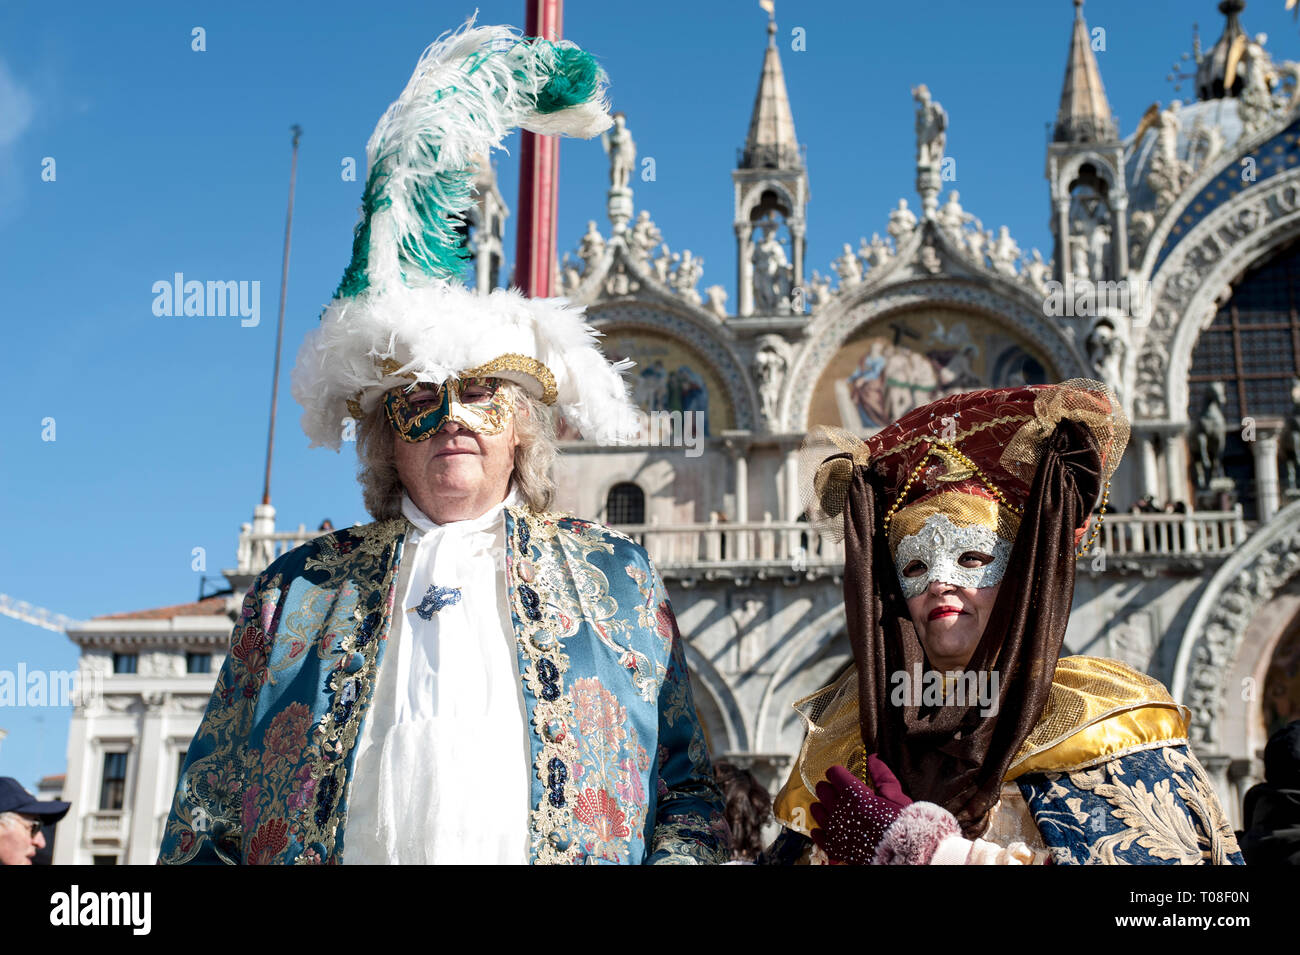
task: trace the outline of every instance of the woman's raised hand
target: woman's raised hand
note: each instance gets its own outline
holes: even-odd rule
[[[900,783],[882,760],[872,754],[867,757],[868,772],[875,786],[875,792],[841,765],[833,766],[827,773],[826,781],[816,784],[817,801],[810,808],[818,827],[811,831],[811,839],[834,863],[863,865],[871,864],[884,833],[900,814],[912,801],[903,791]]]

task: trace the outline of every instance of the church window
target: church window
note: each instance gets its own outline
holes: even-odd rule
[[[606,522],[611,525],[637,525],[645,523],[645,494],[635,483],[623,482],[614,486],[608,493],[606,508]]]
[[[1230,297],[1218,310],[1213,320],[1200,334],[1191,361],[1188,416],[1193,425],[1201,415],[1211,383],[1223,382],[1228,400],[1223,410],[1227,425],[1223,462],[1226,476],[1233,478],[1248,518],[1255,516],[1254,462],[1250,444],[1243,439],[1244,418],[1290,414],[1292,379],[1300,375],[1300,243],[1294,243],[1266,262],[1254,268],[1235,284]]]

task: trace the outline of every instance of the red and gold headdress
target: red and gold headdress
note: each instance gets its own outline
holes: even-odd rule
[[[865,440],[843,429],[821,428],[811,434],[802,451],[801,485],[810,520],[831,537],[843,534],[843,513],[854,466],[871,466],[881,477],[884,504],[883,529],[888,533],[891,553],[932,514],[941,510],[960,523],[977,523],[995,528],[1001,538],[1014,541],[1045,443],[1059,422],[1067,419],[1079,422],[1092,434],[1100,454],[1106,489],[1127,444],[1129,425],[1114,393],[1101,382],[1077,378],[1058,385],[1038,385],[970,392],[944,398],[914,410]]]

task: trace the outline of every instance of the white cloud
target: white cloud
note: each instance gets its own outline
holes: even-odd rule
[[[16,81],[4,61],[0,59],[0,149],[8,147],[15,143],[31,124],[34,114],[33,100],[29,92]]]
[[[0,58],[0,226],[8,222],[17,206],[17,201],[23,191],[19,184],[20,176],[16,144],[31,125],[34,115],[33,99],[30,93],[16,81],[4,61]]]

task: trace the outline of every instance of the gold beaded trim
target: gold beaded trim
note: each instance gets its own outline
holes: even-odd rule
[[[1099,513],[1088,540],[1084,543],[1076,554],[1076,561],[1084,556],[1093,546],[1097,538],[1107,507],[1111,482],[1106,480]]]
[[[508,597],[518,651],[525,663],[521,679],[533,696],[531,723],[539,744],[534,763],[534,777],[540,784],[541,796],[536,808],[530,810],[530,839],[536,864],[571,864],[582,861],[583,851],[575,830],[573,807],[577,806],[578,792],[575,778],[567,771],[560,789],[564,798],[557,804],[552,802],[551,763],[557,760],[567,769],[581,762],[572,695],[563,690],[563,682],[571,664],[561,639],[562,629],[542,582],[556,579],[555,554],[564,554],[554,522],[522,508],[508,507],[506,554]],[[539,667],[543,659],[549,660],[559,674],[554,684],[562,690],[554,700],[546,700]],[[535,622],[529,617],[520,592],[524,584],[535,590],[544,618]],[[519,535],[519,525],[527,527],[527,547]]]
[[[1023,511],[1012,504],[1003,493],[984,473],[975,462],[952,445],[942,441],[932,440],[931,446],[911,472],[899,495],[885,516],[883,522],[884,531],[888,533],[889,525],[894,515],[906,499],[909,491],[930,457],[938,458],[951,468],[953,461],[957,462],[966,473],[961,475],[961,479],[972,474],[977,476],[998,502],[1019,517],[1023,517]],[[955,475],[945,478],[950,481],[960,479]]]
[[[883,519],[883,530],[887,535],[891,520],[907,497],[909,491],[930,457],[937,457],[951,468],[953,459],[978,477],[985,486],[996,498],[1001,506],[1005,506],[1018,517],[1023,517],[1023,511],[1010,503],[1003,494],[971,459],[950,444],[940,441],[933,441],[931,447],[911,472],[900,494]],[[1106,480],[1098,517],[1087,540],[1075,554],[1076,561],[1082,558],[1093,546],[1098,536],[1107,509],[1111,482]],[[957,476],[945,476],[945,480],[957,480]]]
[[[1030,414],[1013,414],[999,417],[979,422],[967,430],[957,432],[954,440],[963,440],[990,428],[1009,423],[1031,421],[1035,416]],[[903,452],[925,441],[933,441],[932,433],[922,433],[915,437],[891,447],[884,453],[879,453],[875,457],[878,461]]]

